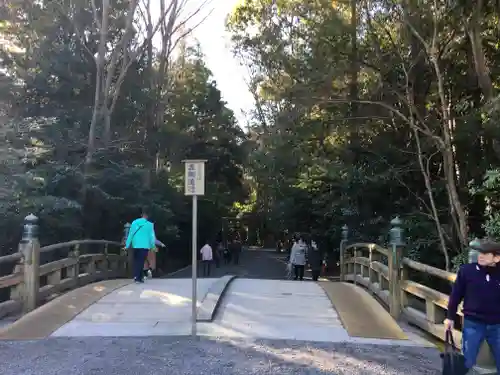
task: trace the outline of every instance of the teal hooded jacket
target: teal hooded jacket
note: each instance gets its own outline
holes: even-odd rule
[[[151,249],[155,247],[156,238],[153,223],[144,218],[139,218],[132,222],[126,242],[126,248]]]

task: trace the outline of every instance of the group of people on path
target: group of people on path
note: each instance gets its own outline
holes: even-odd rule
[[[146,278],[151,278],[156,268],[156,254],[159,247],[166,247],[163,243],[157,239],[154,228],[154,224],[148,220],[148,213],[144,208],[140,217],[132,222],[129,230],[125,244],[125,248],[133,250],[133,269],[134,281],[137,283],[143,283]],[[226,249],[221,242],[217,245],[215,255],[208,241],[200,250],[203,274],[206,277],[210,276],[212,263],[214,260],[217,268],[223,262],[228,265],[232,260],[236,266],[239,262],[242,246],[242,242],[237,238],[230,241]]]
[[[242,249],[242,244],[240,240],[236,239],[230,241],[226,248],[221,241],[216,246],[215,254],[209,243],[207,241],[200,251],[202,263],[203,276],[208,277],[210,276],[212,263],[215,262],[216,267],[220,267],[220,266],[223,261],[226,265],[232,262],[236,265],[240,264],[239,263],[240,256]]]
[[[457,274],[449,300],[447,312],[447,318],[444,322],[447,333],[452,331],[457,315],[458,305],[463,302],[463,315],[462,340],[464,367],[469,370],[475,365],[481,345],[486,340],[493,354],[499,375],[500,370],[500,244],[487,240],[482,242],[475,248],[479,253],[477,262],[462,265]],[[153,223],[149,221],[147,212],[143,209],[141,217],[132,222],[125,244],[126,248],[133,250],[134,270],[134,282],[143,284],[145,277],[150,277],[154,270],[157,246],[164,246],[156,237]],[[316,243],[302,235],[295,235],[291,248],[288,264],[289,271],[293,271],[295,280],[304,280],[305,265],[310,264],[313,281],[318,280],[324,261]],[[226,264],[232,259],[238,265],[242,245],[238,240],[232,240],[226,250],[220,243],[216,248],[215,257],[211,246],[207,243],[200,249],[200,253],[203,266],[203,276],[209,276],[211,263],[215,260],[217,267],[223,259]]]
[[[324,259],[315,241],[312,240],[306,236],[301,234],[294,235],[294,238],[290,253],[289,259],[287,267],[290,274],[293,269],[294,276],[294,280],[304,280],[305,265],[309,264],[311,270],[313,282],[318,280],[324,265]]]

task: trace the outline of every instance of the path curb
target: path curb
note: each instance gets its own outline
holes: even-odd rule
[[[175,271],[168,273],[161,277],[159,278],[167,278],[175,274],[185,270],[193,266],[190,264],[188,265],[183,267]]]
[[[197,310],[197,322],[211,322],[214,320],[221,302],[225,294],[233,280],[234,280],[239,276],[233,275],[228,275],[221,277],[210,287],[208,291]]]

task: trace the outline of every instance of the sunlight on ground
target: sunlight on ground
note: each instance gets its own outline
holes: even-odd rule
[[[191,298],[186,297],[165,292],[161,292],[153,290],[146,290],[141,293],[140,298],[148,298],[157,297],[160,301],[173,306],[179,305],[186,304],[191,302]]]
[[[256,351],[265,354],[271,354],[280,359],[288,362],[304,366],[313,367],[322,370],[338,369],[339,360],[344,363],[351,368],[367,369],[367,362],[351,356],[337,352],[333,353],[326,350],[308,346],[299,349],[295,348],[275,348],[267,345],[257,346],[250,340],[246,342],[239,340],[226,339],[227,342],[239,348],[250,351]]]
[[[120,290],[115,293],[118,295],[132,295],[133,293],[133,291],[131,290]]]

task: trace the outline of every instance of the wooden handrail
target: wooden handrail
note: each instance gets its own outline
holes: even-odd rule
[[[386,256],[388,256],[388,254],[389,250],[378,245],[374,243],[367,243],[359,242],[361,243],[356,243],[350,244],[346,246],[345,250],[348,250],[356,248],[365,248],[369,249],[374,250]]]
[[[17,262],[22,258],[22,254],[19,252],[14,253],[9,255],[3,256],[0,257],[0,264],[11,263]]]
[[[101,240],[85,239],[83,240],[76,240],[55,244],[45,246],[40,248],[41,253],[60,249],[70,247],[77,245],[112,245],[120,247],[124,244],[115,241]]]
[[[451,272],[440,269],[423,263],[412,260],[408,258],[403,258],[402,263],[412,269],[435,276],[442,279],[447,281],[454,282],[456,278],[456,274]]]
[[[130,255],[125,251],[111,253],[108,251],[109,247],[123,248],[122,243],[115,241],[86,239],[71,241],[40,247],[37,239],[33,239],[26,242],[21,242],[18,253],[0,257],[0,264],[13,264],[14,271],[10,274],[0,277],[0,289],[8,289],[10,297],[7,301],[0,301],[0,319],[8,315],[29,312],[38,306],[59,293],[97,281],[112,278],[127,277],[130,271]],[[68,256],[40,265],[40,254],[64,248],[69,248]],[[80,254],[79,249],[81,245],[99,245],[101,249],[93,249],[91,254]]]
[[[373,243],[366,243],[360,242],[344,246],[342,257],[343,261],[340,265],[344,281],[353,282],[365,288],[386,305],[392,315],[396,318],[402,317],[411,324],[416,326],[440,340],[444,340],[445,334],[445,328],[443,322],[446,316],[449,295],[430,286],[424,285],[420,281],[410,279],[409,270],[416,271],[421,274],[436,277],[449,283],[450,287],[456,278],[456,274],[402,256],[402,246],[390,250]],[[484,365],[491,363],[492,360],[487,349],[483,347],[477,363]],[[461,342],[461,332],[458,328],[453,330],[454,338],[457,343]],[[457,315],[462,316],[461,307]],[[381,260],[381,256],[387,258]]]

